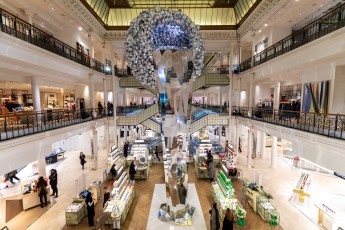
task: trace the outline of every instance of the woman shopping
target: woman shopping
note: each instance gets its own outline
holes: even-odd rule
[[[37,187],[40,199],[41,208],[44,208],[42,207],[47,206],[47,191],[46,186],[47,188],[47,183],[44,179],[43,176],[40,176],[37,184]],[[44,203],[43,201],[44,198]]]

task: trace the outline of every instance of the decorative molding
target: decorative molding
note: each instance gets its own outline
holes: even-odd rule
[[[204,40],[221,40],[238,41],[237,32],[234,30],[230,31],[200,31],[203,36],[204,36]],[[104,35],[104,40],[109,41],[114,41],[112,40],[119,41],[123,41],[126,39],[127,31],[106,31]]]
[[[103,37],[106,32],[106,30],[99,22],[86,8],[79,0],[62,0],[62,1],[66,7],[70,10],[88,26],[86,27],[93,29],[93,31],[97,33],[100,37]]]
[[[264,17],[268,15],[276,5],[286,0],[263,0],[260,4],[249,16],[238,29],[237,31],[240,35],[240,39],[241,38],[246,35],[249,31],[251,31],[254,26]]]

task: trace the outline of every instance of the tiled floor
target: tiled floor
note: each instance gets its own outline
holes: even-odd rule
[[[81,225],[74,227],[66,226],[65,221],[65,208],[72,202],[72,197],[76,195],[75,181],[79,179],[83,173],[86,173],[87,183],[101,179],[106,163],[106,150],[99,150],[99,156],[98,169],[91,171],[88,165],[84,171],[81,168],[78,157],[79,152],[67,152],[65,158],[57,167],[59,178],[59,196],[51,207],[44,209],[44,214],[37,219],[39,207],[27,211],[16,217],[6,225],[12,230],[17,230],[25,229],[29,225],[28,229],[33,230],[87,229],[90,229],[87,225],[86,217]],[[289,202],[292,192],[299,178],[301,171],[292,169],[286,162],[279,157],[277,159],[277,169],[270,168],[270,148],[267,148],[267,159],[263,160],[259,159],[255,161],[255,168],[247,168],[246,163],[246,158],[244,153],[239,154],[239,167],[243,169],[245,177],[251,180],[254,169],[257,175],[262,174],[262,184],[267,192],[273,195],[275,204],[281,216],[281,226],[285,229],[289,230],[300,229],[318,229],[318,227],[308,219]],[[127,229],[140,230],[146,228],[155,184],[164,183],[163,164],[158,163],[151,168],[149,179],[136,182],[136,195],[122,229]],[[195,175],[194,168],[191,164],[189,170],[189,183],[195,183],[206,225],[209,225],[209,210],[213,202],[211,194],[211,186],[209,180],[198,180]],[[267,223],[263,222],[259,216],[248,209],[248,212],[246,229],[270,229]],[[345,182],[340,180],[335,183],[334,188],[339,194],[344,193]],[[329,181],[329,177],[313,175],[320,184]],[[102,214],[101,206],[102,197],[96,208],[96,218]],[[239,190],[241,185],[239,180],[234,182],[235,189]],[[19,223],[24,223],[24,225],[19,225]]]

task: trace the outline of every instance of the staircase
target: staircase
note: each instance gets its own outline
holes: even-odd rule
[[[158,103],[152,105],[146,109],[136,114],[132,115],[128,115],[119,117],[116,122],[117,126],[135,126],[142,123],[147,120],[149,119],[152,120],[145,123],[147,124],[144,126],[150,126],[158,131],[157,122],[150,119],[150,118],[159,113],[159,108]],[[152,123],[154,122],[155,124]]]
[[[197,107],[192,106],[192,112],[191,119],[191,123],[193,123],[205,116],[209,115],[210,114],[215,114],[217,113],[211,110]]]
[[[192,134],[205,127],[205,126],[212,125],[228,125],[228,116],[221,116],[218,114],[211,114],[204,116],[193,123],[192,123],[190,128],[191,134]]]
[[[150,118],[140,123],[143,125],[157,133],[161,133],[162,129],[162,124],[158,122],[151,118]]]
[[[144,88],[155,95],[159,94],[158,93],[158,89],[156,88],[154,88],[154,89],[148,86],[141,84],[139,80],[137,80],[134,76],[130,76],[130,77],[121,78],[119,82],[119,86],[123,88]]]
[[[228,74],[214,73],[207,73],[198,78],[193,82],[193,92],[197,91],[197,90],[206,86],[212,86],[229,85],[229,81]]]

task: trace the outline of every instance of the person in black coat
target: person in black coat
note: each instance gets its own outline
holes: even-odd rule
[[[84,154],[82,153],[84,152],[80,152],[80,157],[79,155],[80,163],[82,166],[83,171],[84,169],[84,165],[86,162],[85,158],[86,158]]]
[[[154,153],[159,161],[160,161],[160,159],[158,153],[158,146],[156,146],[154,152]]]
[[[89,192],[86,198],[86,202],[88,214],[88,223],[90,227],[94,226],[95,207],[93,199],[91,193]]]
[[[58,183],[57,173],[55,169],[51,169],[49,178],[49,182],[52,189],[52,192],[51,196],[55,196],[56,199],[58,196],[57,181]]]
[[[44,208],[42,207],[47,206],[47,193],[46,186],[47,188],[47,183],[44,179],[43,176],[40,176],[38,181],[37,183],[37,187],[40,199],[41,208]],[[44,201],[43,203],[43,199],[44,197]]]
[[[131,182],[134,182],[134,177],[136,173],[134,161],[132,161],[129,169],[130,178]]]
[[[104,187],[104,194],[103,207],[103,209],[105,205],[108,200],[110,200],[110,192],[107,187]]]
[[[234,218],[233,214],[229,208],[227,208],[226,213],[224,218],[223,223],[222,229],[225,230],[233,230],[233,226]]]
[[[111,175],[112,173],[112,178],[115,179],[116,179],[117,172],[115,166],[115,164],[113,164],[110,170]]]

